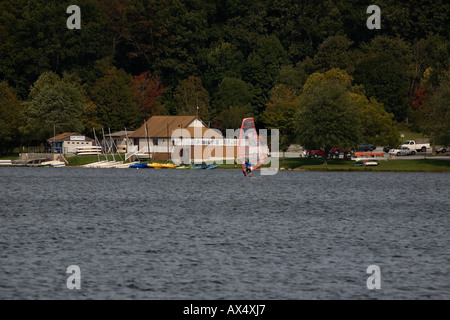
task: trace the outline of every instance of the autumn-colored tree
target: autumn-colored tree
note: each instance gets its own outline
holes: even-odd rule
[[[138,76],[134,76],[131,82],[132,93],[136,103],[138,109],[145,119],[149,118],[151,116],[160,114],[163,111],[164,107],[163,105],[157,103],[159,97],[164,93],[165,89],[161,83],[161,79],[152,75],[149,71],[143,73]]]
[[[426,89],[422,86],[421,86],[415,90],[413,98],[412,103],[413,110],[417,110],[421,108],[423,105],[427,97],[427,93]]]

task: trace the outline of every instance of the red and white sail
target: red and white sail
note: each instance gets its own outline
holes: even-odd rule
[[[238,150],[239,158],[241,162],[242,168],[245,173],[246,169],[246,163],[249,159],[251,167],[251,172],[261,166],[264,162],[264,156],[257,131],[255,127],[254,120],[253,118],[245,118],[242,122],[239,138],[239,146]]]

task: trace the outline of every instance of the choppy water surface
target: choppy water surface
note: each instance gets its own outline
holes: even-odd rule
[[[441,173],[281,172],[273,176],[240,177],[237,170],[90,169],[86,168],[0,168],[0,299],[450,299],[450,175]],[[69,290],[66,285],[69,265],[78,265],[81,270],[81,290]],[[381,271],[381,290],[369,290],[366,285],[369,265],[378,265]]]

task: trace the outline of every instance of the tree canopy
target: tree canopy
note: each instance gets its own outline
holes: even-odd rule
[[[28,134],[44,139],[45,133],[32,125],[34,113],[50,112],[37,104],[37,99],[44,99],[46,107],[57,104],[50,97],[66,100],[64,90],[76,101],[77,109],[67,128],[78,128],[87,134],[94,127],[109,127],[113,130],[133,129],[149,116],[157,114],[198,114],[204,120],[220,127],[235,126],[238,118],[249,114],[255,118],[257,126],[273,126],[274,114],[270,115],[276,105],[291,105],[296,96],[303,96],[299,105],[309,106],[315,102],[317,82],[308,89],[307,79],[334,69],[344,70],[353,80],[350,86],[340,81],[331,81],[330,88],[324,88],[325,96],[317,100],[325,108],[334,108],[330,97],[335,97],[348,106],[355,104],[362,108],[384,108],[386,118],[393,116],[388,122],[403,122],[415,129],[431,135],[424,124],[426,113],[416,112],[417,103],[430,107],[443,99],[448,85],[444,77],[450,66],[450,2],[442,0],[406,1],[381,0],[376,3],[381,9],[381,30],[370,30],[366,27],[367,9],[372,1],[342,0],[333,1],[287,0],[262,0],[250,2],[241,0],[208,1],[192,0],[84,0],[68,1],[17,0],[0,2],[0,78],[24,105],[24,132],[13,140],[17,143]],[[81,8],[81,29],[70,30],[66,27],[67,7],[74,4]],[[381,134],[392,135],[387,128],[381,130],[361,130],[366,139],[385,141]],[[281,84],[290,90],[284,101],[277,93]],[[46,84],[42,96],[36,94],[37,87],[51,78],[56,80]],[[362,94],[366,99],[353,100],[345,92]],[[425,71],[428,70],[429,88],[421,87]],[[58,81],[69,84],[65,90]]]
[[[329,149],[333,147],[338,147],[348,149],[356,145],[360,141],[362,120],[360,110],[357,105],[351,98],[350,91],[351,79],[345,72],[337,69],[333,69],[324,74],[316,73],[311,75],[304,86],[304,90],[300,96],[300,106],[298,111],[295,116],[295,132],[299,143],[307,149],[312,149],[323,147]]]
[[[82,114],[86,102],[85,93],[78,81],[80,80],[66,73],[62,78],[52,72],[46,72],[41,75],[32,88],[28,99],[25,103],[25,110],[26,122],[25,129],[26,135],[32,138],[45,140],[53,136],[54,130],[58,132],[81,132],[84,128],[82,120]]]

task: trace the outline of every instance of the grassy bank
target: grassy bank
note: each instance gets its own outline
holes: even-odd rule
[[[84,156],[80,156],[68,157],[66,158],[68,162],[68,166],[80,166],[100,161],[105,161],[106,159],[107,158],[103,155],[99,155],[101,156],[99,157],[96,155],[88,155]],[[123,155],[121,159],[118,155],[114,155],[114,159],[112,155],[108,155],[108,161],[112,161],[115,159],[115,161],[123,161]]]
[[[17,160],[19,156],[19,154],[18,153],[14,153],[12,154],[4,155],[0,155],[0,160]]]
[[[342,160],[328,160],[326,165],[323,165],[324,161],[320,159],[296,158],[287,158],[280,162],[280,169],[283,168],[289,170],[297,169],[298,170],[323,171],[380,171],[403,172],[450,172],[450,160],[434,159],[394,159],[386,161],[380,161],[378,166],[374,167],[360,167],[354,166],[354,161]]]

